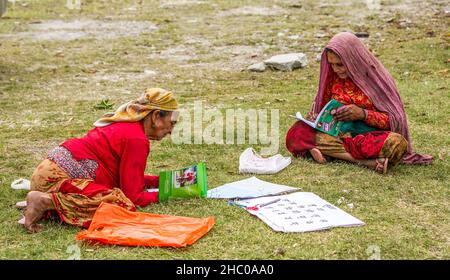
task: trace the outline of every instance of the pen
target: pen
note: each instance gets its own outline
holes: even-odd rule
[[[275,199],[275,200],[267,202],[262,204],[258,204],[254,206],[248,207],[245,208],[248,210],[258,211],[260,207],[261,208],[268,205],[275,203],[281,200],[282,199]]]
[[[280,198],[278,199],[276,199],[272,201],[270,201],[266,203],[260,204],[259,206],[260,208],[266,206],[277,202],[281,200]]]

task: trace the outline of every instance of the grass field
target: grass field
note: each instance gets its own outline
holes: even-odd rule
[[[290,0],[256,1],[105,1],[81,0],[80,8],[69,9],[64,1],[41,0],[11,2],[0,24],[0,259],[67,259],[71,256],[70,245],[79,245],[82,259],[369,259],[377,249],[381,259],[448,259],[450,255],[450,212],[449,61],[449,7],[446,1],[381,1],[378,9],[369,9],[365,1],[296,1]],[[257,177],[272,182],[297,187],[316,194],[335,205],[342,196],[347,202],[338,206],[365,222],[364,227],[338,228],[321,232],[289,234],[274,232],[264,223],[241,209],[227,205],[226,201],[195,199],[152,205],[140,210],[147,212],[196,217],[215,216],[216,224],[208,234],[192,246],[182,249],[160,248],[133,248],[114,246],[94,246],[74,241],[80,229],[52,222],[44,222],[46,230],[32,236],[16,223],[21,213],[12,206],[25,198],[27,192],[10,189],[11,182],[19,177],[28,178],[49,150],[65,139],[82,136],[92,127],[92,123],[107,110],[95,110],[94,106],[107,98],[116,105],[135,98],[147,87],[160,87],[173,90],[182,106],[189,108],[200,99],[206,108],[233,109],[280,109],[279,153],[288,156],[283,137],[293,121],[287,116],[298,111],[306,113],[317,90],[319,67],[316,57],[331,37],[341,31],[367,32],[371,35],[365,41],[395,78],[407,112],[414,147],[418,152],[433,154],[436,160],[432,166],[397,166],[389,176],[381,176],[367,169],[341,162],[319,165],[305,159],[294,159],[290,166],[278,174]],[[230,145],[185,144],[176,145],[168,138],[159,143],[152,142],[147,173],[183,167],[203,160],[207,162],[208,188],[249,177],[238,173],[238,156],[250,144]],[[308,67],[290,72],[267,71],[262,73],[245,71],[246,67],[274,55],[302,51],[309,59]],[[265,145],[252,145],[258,150]],[[354,203],[352,210],[346,203]]]

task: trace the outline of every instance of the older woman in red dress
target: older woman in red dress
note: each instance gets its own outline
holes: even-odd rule
[[[149,140],[161,140],[172,131],[176,121],[178,105],[171,92],[162,89],[154,88],[148,90],[138,99],[124,104],[117,109],[115,113],[109,113],[94,123],[94,128],[81,138],[70,139],[50,151],[46,159],[39,164],[31,178],[31,190],[27,196],[24,226],[30,232],[39,232],[43,227],[36,223],[48,214],[56,213],[60,220],[68,224],[84,227],[88,227],[97,208],[103,202],[112,203],[133,211],[138,206],[142,207],[158,201],[158,192],[146,192],[144,188],[158,188],[158,176],[144,175],[148,155],[150,151]]]
[[[346,32],[335,35],[326,47],[322,55],[319,88],[315,101],[313,111],[308,114],[310,119],[314,119],[327,102],[333,98],[345,105],[334,114],[337,121],[358,122],[371,129],[362,131],[353,135],[347,132],[336,137],[317,131],[300,121],[294,124],[287,133],[286,144],[289,151],[295,156],[302,156],[311,155],[318,163],[327,163],[326,156],[348,161],[371,168],[380,173],[386,174],[389,167],[394,166],[401,162],[408,164],[430,164],[433,160],[432,156],[413,153],[408,130],[407,119],[399,93],[392,77],[384,67],[354,34]]]

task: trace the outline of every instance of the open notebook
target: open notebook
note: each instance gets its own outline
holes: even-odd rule
[[[261,180],[255,177],[250,177],[250,178],[226,184],[207,191],[207,198],[235,199],[239,199],[252,198],[265,196],[278,195],[297,191],[300,189],[296,188],[272,183]]]
[[[354,217],[312,193],[308,192],[295,192],[295,193],[279,196],[265,197],[243,200],[235,202],[236,205],[243,207],[249,212],[262,220],[274,230],[282,232],[305,232],[329,229],[335,227],[344,227],[361,226],[365,223]]]

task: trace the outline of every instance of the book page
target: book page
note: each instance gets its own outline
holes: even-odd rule
[[[245,198],[259,197],[264,196],[282,194],[280,193],[297,191],[297,188],[272,183],[260,180],[254,176],[250,178],[226,184],[210,190],[208,190],[207,198],[224,198],[228,199]]]
[[[248,207],[247,211],[261,219],[275,231],[288,232],[304,232],[322,230],[334,227],[340,227],[361,226],[365,223],[324,200],[315,194],[307,192],[298,192],[292,194],[246,200],[238,203],[238,205]]]
[[[319,113],[314,121],[306,120],[308,119],[304,118],[300,112],[297,112],[295,116],[298,120],[300,120],[304,122],[310,126],[314,128],[317,128],[317,125],[320,119],[323,119],[324,112],[327,111],[325,110],[329,111],[329,107],[334,107],[336,102],[340,104],[340,103],[333,99],[331,99],[322,109]]]
[[[317,123],[315,122],[310,121],[304,118],[300,112],[297,112],[295,116],[297,119],[302,121],[312,127],[315,128]]]
[[[316,120],[317,124],[316,129],[320,131],[328,134],[333,136],[337,136],[339,132],[342,125],[342,122],[338,121],[335,120],[333,111],[334,111],[338,110],[336,109],[344,105],[336,100],[332,99],[324,106]]]

